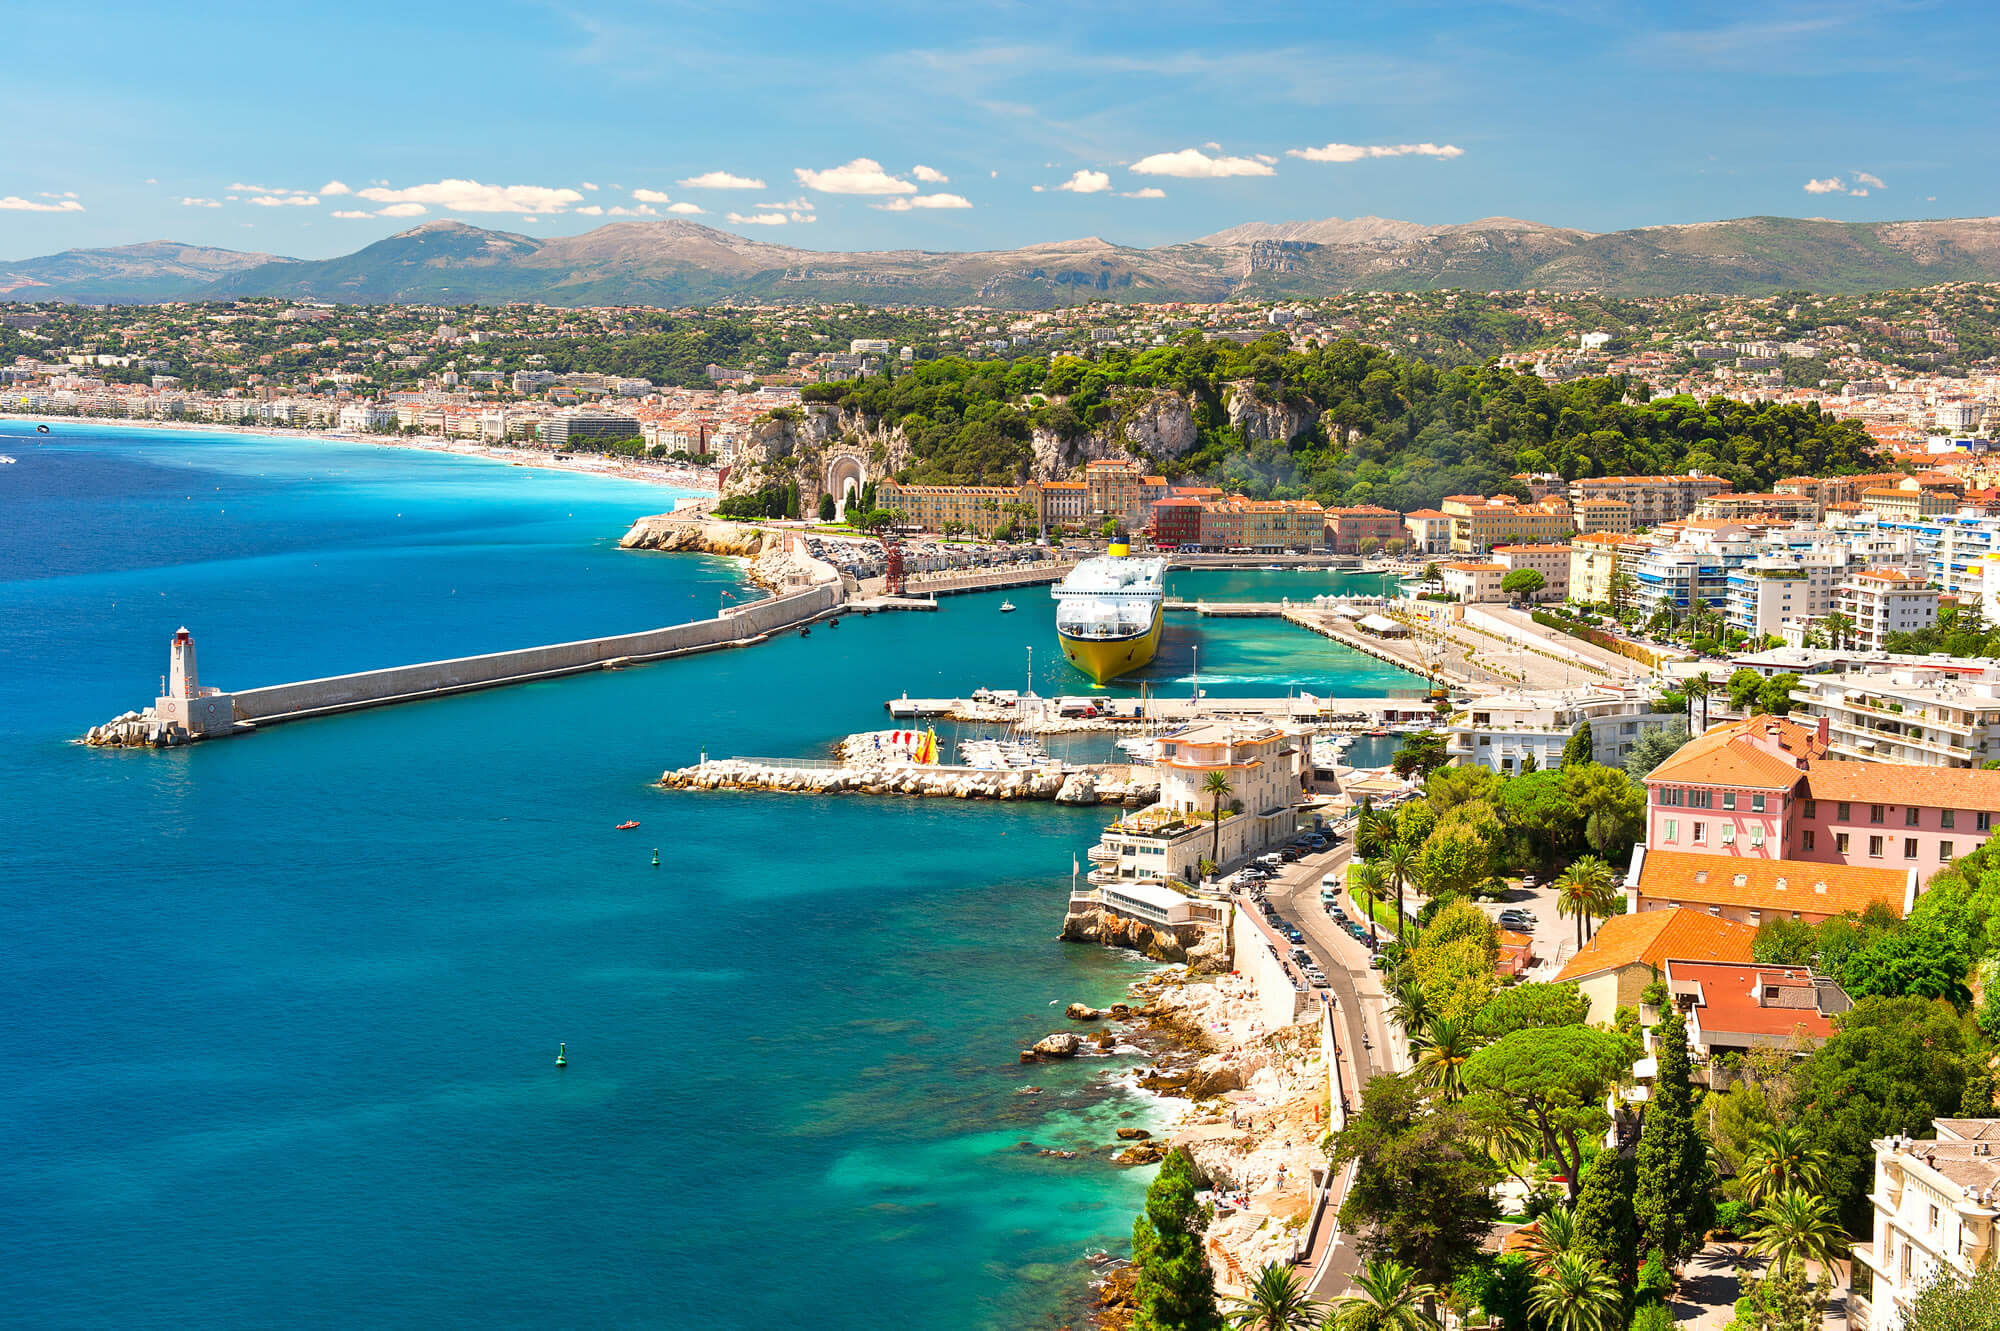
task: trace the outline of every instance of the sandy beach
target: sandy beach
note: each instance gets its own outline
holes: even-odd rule
[[[50,439],[60,438],[62,425],[177,431],[202,434],[225,434],[367,445],[447,454],[539,469],[610,477],[676,488],[713,493],[720,489],[717,469],[681,463],[659,463],[607,457],[559,458],[545,451],[423,436],[408,437],[183,421],[143,421],[110,417],[42,416],[0,412],[0,421],[50,426]]]

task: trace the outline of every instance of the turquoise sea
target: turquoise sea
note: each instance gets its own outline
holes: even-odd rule
[[[1113,1126],[1148,1121],[1149,1105],[1106,1084],[1128,1057],[1031,1070],[1046,1094],[1023,1097],[1016,1050],[1061,1025],[1060,1003],[1112,1001],[1145,966],[1132,956],[1054,943],[1071,863],[1106,815],[1051,807],[662,793],[650,781],[699,753],[813,755],[846,731],[886,724],[883,699],[1018,685],[1034,644],[1042,689],[1084,687],[1055,657],[1047,594],[950,599],[937,615],[880,615],[739,652],[336,717],[174,752],[91,752],[67,740],[154,695],[174,628],[194,630],[204,681],[234,687],[650,626],[713,613],[724,594],[753,595],[727,561],[616,551],[631,518],[669,506],[660,488],[363,445],[0,422],[0,633],[0,796],[10,817],[0,864],[7,946],[0,972],[0,1036],[14,1069],[0,1129],[15,1150],[0,1184],[7,1322],[36,1327],[1036,1327],[1063,1323],[1083,1289],[1085,1250],[1122,1247],[1149,1174],[1108,1164]],[[1180,618],[1147,682],[1181,687],[1198,641],[1203,685],[1219,693],[1366,692],[1414,681],[1279,622]],[[1023,1141],[1084,1151],[1075,1162],[1040,1158]]]

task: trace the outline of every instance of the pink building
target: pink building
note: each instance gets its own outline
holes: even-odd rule
[[[1648,776],[1648,848],[1675,852],[1916,870],[1920,881],[1987,840],[2000,809],[2000,772],[1828,760],[1826,721],[1812,729],[1784,718],[1761,716],[1719,725],[1683,747]]]

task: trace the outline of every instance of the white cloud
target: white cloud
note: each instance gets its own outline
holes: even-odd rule
[[[527,185],[489,185],[466,179],[448,178],[437,182],[401,189],[373,187],[359,191],[360,197],[376,202],[390,204],[410,203],[432,205],[456,212],[540,214],[560,213],[583,200],[578,191],[564,187],[546,187]]]
[[[783,213],[775,212],[746,215],[735,212],[729,212],[726,219],[730,223],[741,225],[786,225],[790,219]]]
[[[589,192],[596,192],[600,188],[596,184],[588,181],[580,182],[582,190]]]
[[[925,165],[920,164],[911,168],[911,174],[916,180],[927,183],[936,184],[948,183],[949,177],[943,173]]]
[[[1134,173],[1197,179],[1208,179],[1241,176],[1269,176],[1275,174],[1272,165],[1249,157],[1225,156],[1210,157],[1198,149],[1189,148],[1173,152],[1153,154],[1140,159],[1129,168]]]
[[[1167,197],[1165,191],[1156,187],[1144,187],[1139,190],[1121,193],[1121,197],[1136,199],[1161,199]]]
[[[632,190],[632,197],[642,203],[665,204],[670,201],[669,196],[662,191],[640,188]]]
[[[51,200],[74,199],[78,197],[74,191],[54,192],[45,192],[39,192],[38,197]]]
[[[997,169],[994,169],[989,172],[990,179],[998,179],[998,174]]]
[[[157,178],[147,178],[144,182],[145,184],[150,186],[159,184]]]
[[[1287,156],[1309,161],[1345,163],[1367,159],[1409,156],[1425,156],[1446,159],[1458,158],[1465,151],[1455,145],[1424,142],[1415,144],[1377,145],[1361,145],[1330,143],[1320,147],[1287,150]]]
[[[1816,195],[1843,191],[1844,187],[1843,183],[1837,176],[1821,179],[1817,178],[1808,180],[1803,187],[1805,192]]]
[[[917,193],[917,185],[888,174],[877,161],[867,158],[856,158],[844,165],[824,170],[796,168],[794,174],[801,185],[819,192],[860,195],[900,195]]]
[[[947,193],[938,193],[911,197],[898,197],[882,203],[869,206],[879,210],[901,212],[929,209],[969,209],[973,207],[970,201],[959,195]]]
[[[1078,169],[1067,181],[1054,187],[1056,190],[1084,194],[1104,192],[1111,190],[1110,176],[1106,172]]]
[[[1278,159],[1274,156],[1260,153],[1253,155],[1256,160],[1268,165],[1274,166]]]
[[[691,202],[684,201],[668,205],[667,212],[686,215],[705,215],[706,210]]]
[[[1221,144],[1218,142],[1210,141],[1201,146],[1211,151],[1221,152]]]
[[[331,218],[354,220],[371,220],[375,215],[367,211],[353,210],[335,210],[330,213]]]
[[[650,205],[642,204],[636,207],[614,206],[608,210],[609,215],[616,216],[641,216],[656,217],[660,214]],[[590,212],[590,209],[579,209],[578,212]]]
[[[732,190],[761,190],[766,188],[765,182],[760,178],[741,176],[725,171],[716,170],[680,180],[676,183],[685,188]]]
[[[802,197],[790,200],[774,202],[763,202],[756,205],[759,210],[811,211],[815,206],[812,202]]]
[[[816,214],[812,213],[792,212],[789,219],[794,223],[807,224],[816,223]]]
[[[1886,188],[1885,182],[1879,177],[1871,173],[1858,171],[1852,174],[1856,185],[1880,189]]]
[[[351,189],[344,183],[335,178],[327,182],[317,192],[323,196],[341,196],[351,194]]]
[[[81,204],[73,198],[65,197],[56,202],[37,202],[17,196],[0,197],[0,211],[56,212],[81,212],[85,210]]]
[[[389,205],[377,210],[376,216],[389,217],[409,217],[422,215],[428,211],[422,203],[404,202]]]
[[[188,207],[219,208],[222,204],[217,200],[203,197],[187,196],[180,200],[181,206]]]
[[[573,210],[576,214],[589,216],[599,216],[604,213],[604,209],[598,205],[590,205],[577,208]]]
[[[262,194],[295,192],[293,191],[276,189],[262,185],[235,183],[228,187],[232,191],[245,193]]]
[[[317,206],[321,200],[315,195],[300,193],[287,193],[285,194],[266,194],[254,197],[247,201],[254,205],[268,207],[299,206]]]
[[[1030,187],[1032,192],[1040,193],[1045,191],[1046,187],[1041,184],[1034,184]]]

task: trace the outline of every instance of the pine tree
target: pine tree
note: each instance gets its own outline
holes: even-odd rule
[[[1133,1225],[1133,1252],[1137,1275],[1134,1294],[1138,1309],[1131,1323],[1132,1331],[1220,1331],[1224,1324],[1217,1303],[1214,1278],[1205,1261],[1201,1242],[1207,1216],[1195,1203],[1196,1181],[1192,1158],[1184,1148],[1176,1147],[1168,1154],[1147,1193],[1144,1210]]]
[[[1583,1171],[1582,1188],[1575,1209],[1576,1250],[1599,1262],[1618,1284],[1622,1302],[1621,1324],[1632,1312],[1640,1252],[1640,1239],[1633,1199],[1636,1171],[1633,1161],[1620,1156],[1616,1150],[1601,1150]]]
[[[1594,746],[1591,726],[1588,721],[1580,721],[1566,744],[1561,755],[1561,765],[1564,769],[1591,764],[1594,760]]]
[[[1659,1064],[1637,1151],[1636,1217],[1648,1246],[1661,1248],[1670,1264],[1677,1266],[1699,1250],[1714,1219],[1713,1176],[1705,1142],[1694,1117],[1691,1077],[1684,1018],[1672,1010],[1654,1030]]]

